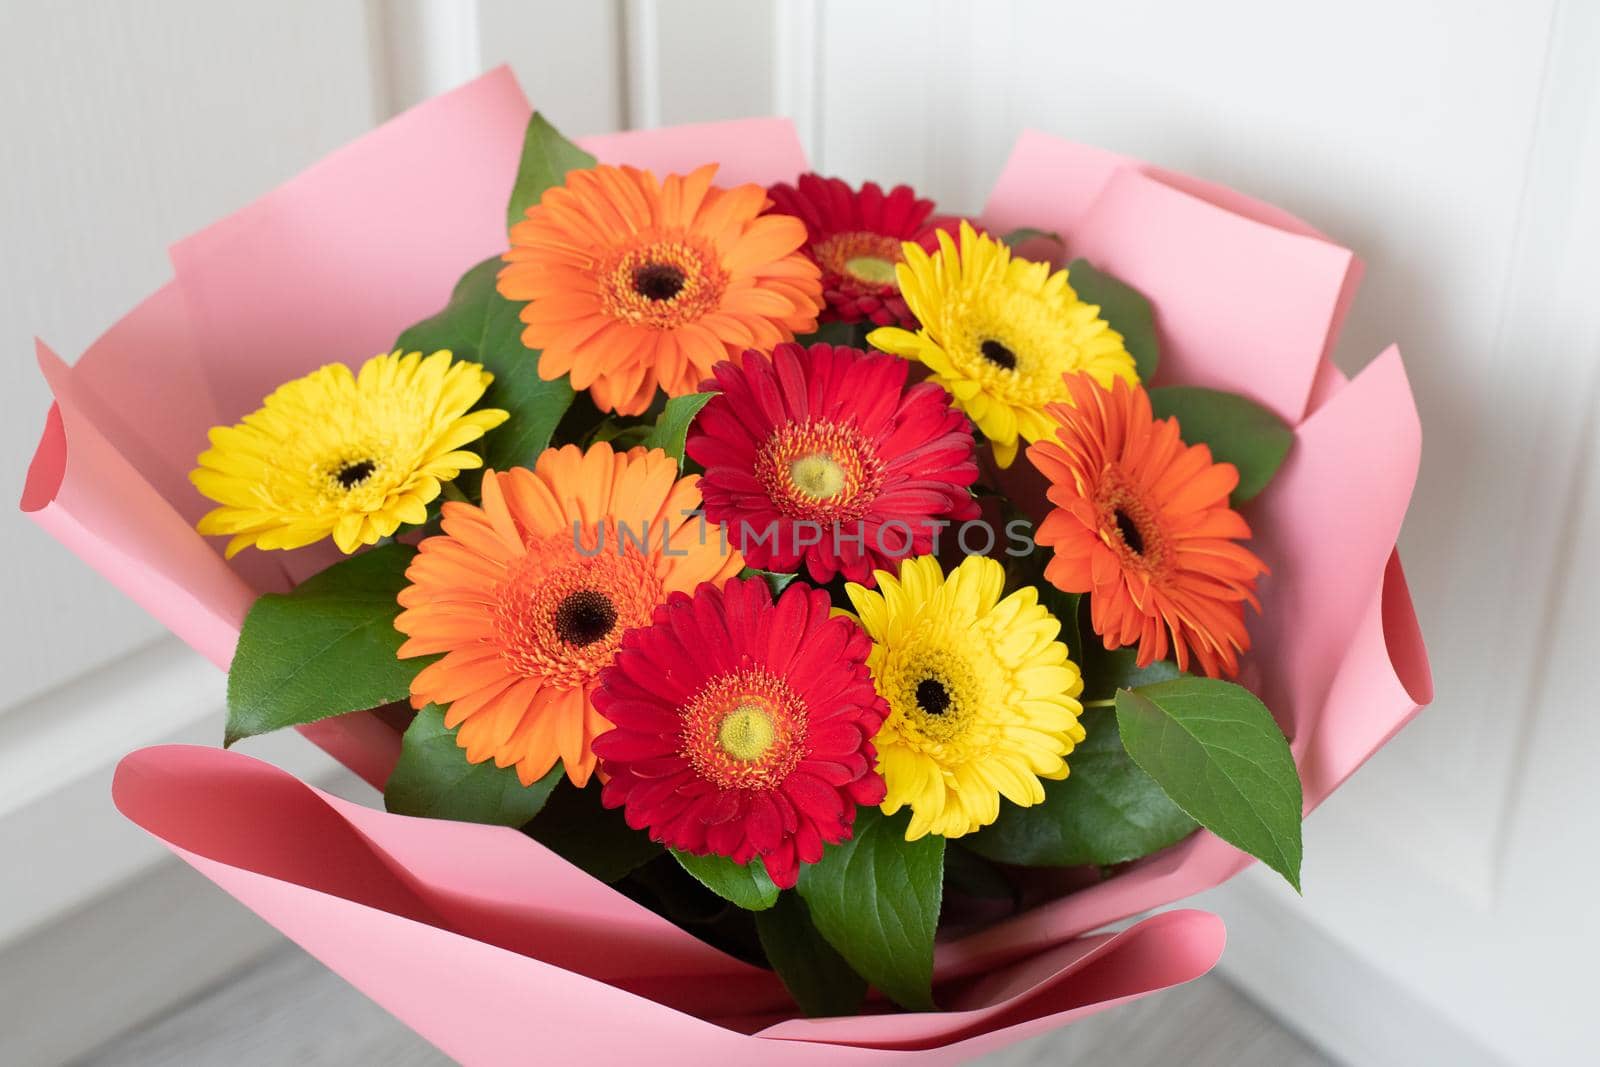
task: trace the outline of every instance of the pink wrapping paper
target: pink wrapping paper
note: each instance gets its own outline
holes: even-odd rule
[[[449,1054],[468,1064],[534,1056],[554,1062],[700,1062],[717,1055],[779,1063],[954,1062],[1203,973],[1222,951],[1221,923],[1199,911],[1169,911],[1113,936],[1092,931],[1215,885],[1251,861],[1204,831],[1104,882],[938,948],[939,1012],[835,1019],[796,1020],[774,978],[705,946],[512,830],[397,817],[337,801],[239,753],[171,746],[134,753],[120,766],[114,796],[123,813]],[[40,343],[40,363],[56,399],[25,487],[22,509],[200,652],[225,667],[250,600],[325,566],[326,549],[242,554],[229,564],[191,525],[207,505],[185,480],[208,426],[237,419],[280,382],[330,360],[354,362],[386,348],[401,329],[441,308],[462,271],[504,247],[503,210],[529,109],[513,78],[502,69],[389,122],[242,211],[173,247],[174,278],[67,367]],[[1145,292],[1155,304],[1164,357],[1158,381],[1211,385],[1251,395],[1296,425],[1296,443],[1282,472],[1246,512],[1270,567],[1246,678],[1281,718],[1313,808],[1432,697],[1427,661],[1394,544],[1416,474],[1421,432],[1398,351],[1390,349],[1349,383],[1326,360],[1360,270],[1350,253],[1268,204],[1105,152],[1029,132],[1019,142],[982,216],[993,232],[1026,225],[1061,231],[1069,248]],[[788,122],[750,120],[598,137],[582,142],[602,159],[673,171],[720,159],[724,180],[790,181],[807,165]],[[367,712],[308,727],[306,734],[374,784],[384,781],[399,750],[393,722]],[[1040,488],[1019,464],[1009,486],[1020,501],[1037,500]]]

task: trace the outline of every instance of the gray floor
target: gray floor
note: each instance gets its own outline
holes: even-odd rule
[[[114,1042],[82,1061],[83,1067],[145,1067],[168,1064],[267,1067],[375,1064],[396,1067],[448,1064],[444,1056],[303,952],[290,947],[243,973],[214,992]],[[1140,1067],[1179,1064],[1195,1067],[1308,1067],[1331,1063],[1218,977],[1213,976],[1091,1018],[1073,1026],[1005,1050],[981,1062],[989,1067],[1021,1067],[1075,1063]]]

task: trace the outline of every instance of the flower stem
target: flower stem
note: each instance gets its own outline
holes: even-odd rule
[[[1115,698],[1100,699],[1082,702],[1082,708],[1107,708],[1115,706]]]

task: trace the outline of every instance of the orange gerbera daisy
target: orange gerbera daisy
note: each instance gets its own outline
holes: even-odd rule
[[[1109,650],[1137,643],[1140,668],[1168,655],[1169,641],[1179,669],[1188,670],[1191,656],[1208,677],[1236,674],[1239,654],[1249,648],[1243,604],[1259,608],[1253,589],[1266,564],[1236,541],[1250,537],[1249,526],[1226,502],[1239,477],[1233,464],[1214,463],[1208,446],[1184,444],[1177,419],[1155,419],[1146,390],[1115,378],[1109,391],[1082,373],[1066,378],[1072,405],[1050,404],[1045,411],[1059,424],[1053,440],[1043,439],[1027,448],[1029,461],[1051,482],[1048,497],[1056,506],[1037,530],[1036,541],[1055,550],[1044,574],[1059,590],[1090,594],[1091,622]]]
[[[659,182],[651,172],[608,165],[570,173],[564,186],[551,188],[512,229],[497,288],[507,299],[530,301],[522,312],[524,344],[541,352],[538,373],[547,380],[570,374],[573,387],[588,390],[599,409],[632,415],[646,410],[659,384],[671,397],[694,392],[716,363],[729,358],[737,363],[746,348],[766,349],[816,328],[822,301],[819,267],[800,251],[807,238],[804,222],[785,215],[759,215],[770,203],[764,190],[753,183],[726,189],[711,186],[715,163]]]
[[[590,702],[600,671],[610,663],[626,630],[649,623],[654,610],[674,592],[690,593],[705,580],[720,585],[744,566],[741,557],[691,513],[701,505],[696,476],[679,478],[677,463],[658,448],[617,454],[606,442],[583,451],[573,445],[544,451],[532,471],[522,468],[483,475],[482,508],[456,501],[443,505],[443,535],[425,539],[406,574],[412,584],[398,595],[402,610],[394,625],[409,637],[398,652],[402,658],[445,653],[416,676],[411,686],[411,703],[448,705],[444,719],[472,764],[493,758],[499,767],[515,766],[525,786],[545,775],[559,757],[574,784],[585,785],[595,767],[592,740],[610,726]]]

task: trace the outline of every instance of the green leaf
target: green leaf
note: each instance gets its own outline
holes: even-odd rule
[[[385,787],[386,810],[397,814],[518,827],[530,821],[543,807],[550,794],[565,774],[560,763],[531,786],[523,786],[514,767],[500,768],[491,760],[471,765],[452,730],[445,729],[443,709],[431,703],[420,710],[403,736],[401,755]]]
[[[866,983],[816,930],[804,900],[795,892],[780,893],[774,907],[756,914],[755,919],[760,943],[769,963],[807,1017],[851,1016],[857,1013],[865,997]]]
[[[945,838],[931,834],[911,843],[904,839],[910,812],[886,817],[875,807],[862,807],[857,810],[853,838],[826,848],[820,862],[802,867],[798,887],[816,927],[857,973],[902,1007],[915,1010],[933,1009],[931,988],[934,939],[942,899]]]
[[[1066,758],[1071,773],[1064,780],[1044,782],[1045,802],[1025,808],[1005,803],[996,822],[961,840],[968,849],[997,862],[1028,866],[1106,866],[1141,858],[1181,840],[1196,828],[1196,824],[1124,751],[1113,709],[1094,707],[1082,715],[1087,736]]]
[[[580,790],[569,783],[558,785],[540,813],[523,831],[595,878],[608,883],[617,882],[638,867],[661,854],[662,847],[649,839],[646,833],[629,827],[620,809],[606,809],[600,804],[598,784]]]
[[[1287,742],[1265,705],[1239,685],[1213,679],[1184,678],[1116,693],[1116,714],[1126,752],[1192,817],[1220,837],[1280,872],[1298,892],[1302,852],[1301,825],[1303,797],[1300,779]]]
[[[693,420],[714,394],[710,393],[695,393],[669,399],[654,428],[642,443],[648,448],[661,448],[682,465],[687,432]]]
[[[553,433],[575,396],[566,376],[548,382],[538,376],[538,352],[526,348],[521,341],[520,306],[501,297],[494,285],[501,262],[493,257],[474,266],[458,282],[446,307],[440,313],[407,329],[396,341],[396,349],[427,353],[448,348],[456,359],[480,363],[495,376],[477,407],[507,410],[511,418],[485,436],[481,448],[487,470],[530,465],[550,443]],[[459,480],[470,494],[475,494],[480,474],[466,471]]]
[[[1060,246],[1064,246],[1064,241],[1058,233],[1031,227],[1022,227],[1013,230],[1004,235],[1001,240],[1010,248],[1014,250],[1027,243],[1036,240],[1049,240]]]
[[[526,130],[518,172],[509,200],[507,212],[508,229],[524,219],[528,208],[537,204],[546,190],[564,184],[570,171],[594,168],[598,162],[594,157],[563,137],[537,110],[531,117]]]
[[[1236,394],[1198,387],[1170,386],[1150,390],[1150,400],[1156,417],[1177,417],[1184,442],[1209,446],[1215,461],[1232,463],[1239,471],[1239,484],[1230,496],[1235,504],[1249,500],[1265,488],[1282,463],[1294,441],[1293,431],[1278,416],[1251,400]]]
[[[428,660],[396,658],[404,637],[392,625],[400,610],[395,597],[406,586],[405,571],[416,549],[396,542],[346,559],[310,578],[288,594],[263,594],[248,611],[228,674],[225,746],[249,737],[342,714],[377,707],[407,698],[411,681]]]
[[[1077,259],[1068,266],[1069,282],[1082,301],[1100,307],[1100,317],[1122,335],[1126,349],[1133,356],[1140,381],[1148,384],[1155,374],[1159,363],[1159,348],[1151,304],[1141,293],[1117,279],[1096,269],[1087,260]]]
[[[763,862],[759,857],[744,865],[737,864],[726,857],[717,855],[699,856],[671,848],[671,854],[686,871],[708,889],[741,908],[751,911],[761,911],[772,907],[778,898],[779,891],[768,875]]]
[[[741,571],[738,577],[742,579],[761,578],[767,582],[770,591],[775,599],[795,578],[796,574],[778,573],[745,566]]]

